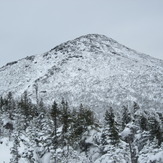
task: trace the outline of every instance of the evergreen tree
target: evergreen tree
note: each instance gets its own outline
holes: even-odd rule
[[[59,113],[57,103],[54,101],[52,106],[51,115],[54,127],[54,132],[52,134],[52,142],[54,150],[54,153],[52,157],[54,157],[51,159],[54,159],[54,162],[57,163],[56,152],[58,146],[57,135],[57,130],[58,124],[57,123],[58,119],[57,118]]]
[[[43,99],[42,99],[40,100],[39,101],[37,105],[36,114],[37,115],[41,114],[45,115],[46,113],[46,109],[44,108],[46,108],[44,104]]]
[[[95,121],[94,114],[90,109],[85,109],[84,111],[84,115],[86,124],[84,125],[88,126],[95,125]]]
[[[70,117],[70,112],[68,106],[68,102],[67,101],[65,102],[63,98],[62,100],[62,104],[61,102],[62,106],[61,119],[63,125],[62,132],[64,134],[68,132],[69,123]]]
[[[61,119],[62,129],[62,134],[61,141],[63,146],[66,146],[66,144],[69,148],[70,142],[70,131],[69,133],[70,129],[70,125],[72,121],[72,119],[69,108],[67,100],[66,103],[63,98],[62,100],[61,105],[62,109],[61,107],[61,111],[60,115],[61,113],[60,121]]]
[[[81,104],[78,112],[74,112],[73,115],[74,113],[73,118],[73,131],[72,133],[74,138],[79,139],[80,139],[83,133],[88,130],[88,126],[94,126],[95,124],[95,120],[93,112],[89,109],[83,107],[83,105]]]
[[[133,104],[133,110],[135,114],[136,112],[136,111],[140,109],[140,107],[135,101]]]
[[[162,142],[162,133],[160,124],[156,118],[157,117],[150,117],[149,121],[150,125],[150,129],[151,139],[153,140],[155,137],[158,141],[158,146],[160,146]]]
[[[20,140],[18,140],[18,134],[15,134],[14,136],[13,147],[11,149],[12,159],[11,157],[10,163],[19,163],[20,156],[18,148],[20,147]]]
[[[115,116],[113,112],[113,109],[111,108],[105,112],[105,120],[104,124],[105,122],[104,130],[102,136],[104,146],[105,145],[105,143],[106,145],[108,140],[105,139],[109,139],[110,144],[113,145],[115,145],[119,143],[119,134],[117,124],[115,120]]]
[[[131,122],[131,116],[129,112],[127,107],[125,106],[123,106],[122,111],[122,131],[128,123]]]
[[[21,98],[21,101],[19,103],[19,107],[22,117],[22,119],[21,119],[24,126],[24,129],[26,129],[29,124],[29,121],[33,119],[34,116],[36,116],[37,107],[36,109],[35,105],[32,104],[30,98],[29,100],[28,95],[26,91],[25,91]]]
[[[2,108],[4,104],[4,100],[2,96],[0,98],[0,109],[2,112]]]
[[[81,104],[79,109],[79,113],[78,111],[77,115],[75,119],[75,122],[73,127],[74,129],[74,134],[73,132],[74,137],[79,138],[81,138],[83,132],[85,132],[86,128],[85,112],[85,110],[82,104]]]
[[[7,112],[10,120],[13,120],[13,114],[15,110],[15,102],[13,96],[11,92],[9,92],[5,101],[5,104],[4,111]]]
[[[140,125],[139,123],[141,130],[146,131],[148,131],[148,120],[144,114],[142,114],[140,118]]]
[[[135,136],[137,132],[139,127],[132,122],[133,123],[129,123],[121,134],[123,138],[122,138],[127,144],[128,142],[129,148],[129,150],[131,159],[131,163],[137,163],[138,159],[137,146],[135,141],[135,137],[137,136]],[[123,135],[124,132],[124,137]]]

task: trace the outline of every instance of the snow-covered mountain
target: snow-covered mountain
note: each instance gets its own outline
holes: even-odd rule
[[[59,162],[63,163],[67,162],[76,163],[111,163],[115,162],[122,163],[149,163],[153,162],[158,163],[163,163],[163,112],[162,108],[163,100],[163,61],[151,57],[128,48],[105,36],[94,34],[89,34],[67,42],[60,45],[41,55],[31,56],[8,64],[0,69],[0,96],[4,96],[11,91],[15,97],[19,97],[27,90],[22,99],[18,98],[15,100],[9,93],[7,98],[0,97],[0,162],[13,163],[17,162],[22,163],[30,162],[34,163],[39,162],[46,163]],[[64,100],[60,105],[62,97],[69,102],[67,103],[72,106],[78,106],[79,112],[71,107],[68,108]],[[89,107],[96,112],[90,111],[87,107],[79,106],[81,103]],[[53,100],[57,102],[50,106],[48,112],[46,105],[52,104]],[[42,97],[45,102],[45,107],[42,102],[37,103]],[[32,99],[37,105],[30,103],[28,97]],[[94,116],[94,112],[99,114],[100,118]],[[131,101],[135,101],[132,106],[131,110]],[[100,114],[104,115],[104,119],[101,118]],[[115,107],[108,107],[113,104]],[[116,108],[121,108],[121,110],[116,110]]]
[[[0,95],[4,95],[10,91],[16,96],[20,96],[26,89],[31,98],[36,102],[36,86],[37,84],[39,97],[44,99],[47,102],[51,102],[54,100],[61,100],[62,97],[69,101],[70,105],[77,106],[82,103],[93,108],[98,112],[102,112],[99,108],[105,108],[112,104],[120,104],[126,102],[127,100],[136,101],[140,104],[146,103],[147,106],[158,108],[163,104],[163,61],[138,52],[118,43],[114,40],[103,35],[93,34],[88,34],[59,45],[47,52],[43,54],[32,56],[10,63],[0,68]]]

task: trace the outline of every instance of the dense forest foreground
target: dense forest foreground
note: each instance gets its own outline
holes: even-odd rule
[[[9,163],[70,163],[163,163],[163,111],[156,111],[158,108],[151,108],[145,109],[140,107],[139,104],[133,101],[132,106],[124,105],[117,109],[111,106],[105,111],[103,119],[97,119],[96,115],[93,111],[93,108],[85,107],[83,103],[77,108],[72,108],[64,98],[60,103],[53,101],[53,105],[44,104],[43,99],[38,99],[37,104],[33,104],[29,98],[27,92],[25,92],[20,99],[14,99],[11,92],[5,97],[0,97],[0,146],[4,145],[7,141],[9,145],[5,144],[10,148]],[[0,158],[0,162],[5,161]]]

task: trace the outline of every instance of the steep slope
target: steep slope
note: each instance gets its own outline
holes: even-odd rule
[[[36,101],[35,85],[38,86],[39,97],[48,102],[52,102],[54,100],[60,100],[63,96],[72,106],[78,106],[81,102],[85,105],[89,105],[98,112],[102,112],[99,108],[105,108],[112,104],[120,104],[129,100],[132,101],[137,101],[141,104],[146,103],[147,106],[159,108],[163,102],[163,61],[135,51],[124,46],[112,39],[102,35],[90,34],[67,42],[60,45],[43,54],[34,56],[27,57],[18,61],[8,64],[0,69],[0,95],[4,95],[9,91],[13,92],[15,96],[20,96],[26,89],[33,100]]]

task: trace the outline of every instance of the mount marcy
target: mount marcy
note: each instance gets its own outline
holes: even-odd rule
[[[110,105],[115,105],[117,106],[130,101],[135,101],[146,107],[154,107],[160,110],[163,103],[163,61],[138,52],[120,44],[116,41],[103,35],[93,34],[89,34],[61,44],[47,52],[39,55],[30,56],[8,64],[0,68],[0,95],[5,96],[8,92],[12,92],[14,96],[21,96],[26,90],[32,100],[36,103],[36,86],[37,86],[39,98],[43,98],[47,102],[52,104],[53,100],[59,101],[63,98],[67,100],[69,104],[75,107],[80,105],[80,103],[93,109],[97,112],[100,113]]]

